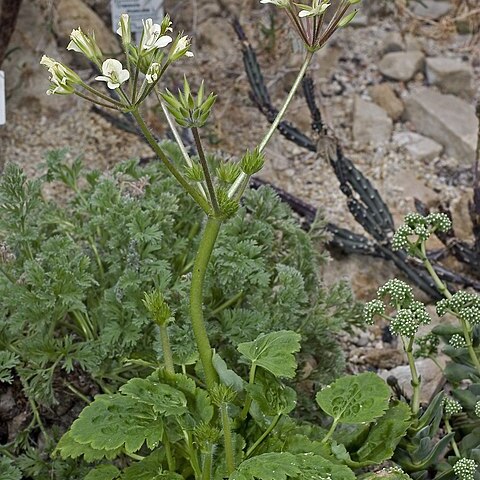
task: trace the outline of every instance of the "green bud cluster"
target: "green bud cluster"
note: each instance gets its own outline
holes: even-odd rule
[[[171,317],[172,313],[169,307],[165,301],[163,295],[158,289],[150,293],[145,293],[143,302],[145,306],[155,322],[160,326],[165,324]]]
[[[437,315],[442,316],[449,312],[468,322],[472,325],[480,324],[480,297],[479,295],[463,291],[459,291],[450,298],[448,299],[443,299],[437,303],[436,307]]]
[[[453,334],[449,341],[449,345],[450,345],[454,348],[463,348],[466,346],[466,342],[464,336],[460,334]]]
[[[219,429],[209,424],[210,423],[201,422],[195,427],[194,431],[194,435],[197,441],[198,445],[204,446],[208,449],[208,445],[215,445],[219,443],[221,439],[221,433]]]
[[[239,203],[236,199],[228,197],[228,191],[225,189],[220,187],[216,189],[217,200],[219,205],[221,216],[225,219],[232,218],[237,212],[239,207]]]
[[[201,165],[197,162],[193,162],[191,166],[186,166],[185,169],[185,173],[186,177],[192,181],[197,182],[201,182],[205,180],[205,177],[204,172]]]
[[[456,400],[452,398],[448,397],[445,397],[443,402],[444,414],[447,418],[449,418],[453,415],[455,415],[461,413],[463,409],[462,405]]]
[[[380,299],[375,299],[369,302],[364,305],[363,312],[363,317],[365,322],[370,325],[373,325],[374,321],[374,317],[377,315],[383,315],[385,312],[385,305]]]
[[[222,162],[218,167],[216,171],[218,179],[226,184],[233,184],[240,174],[241,173],[241,169],[238,163],[230,162]]]
[[[405,216],[404,224],[399,227],[395,233],[392,240],[392,250],[399,250],[406,249],[409,253],[414,254],[419,245],[424,242],[436,231],[440,231],[445,232],[451,229],[452,225],[448,216],[442,213],[434,213],[430,214],[425,217],[417,213],[410,213]]]
[[[415,342],[418,348],[414,354],[416,358],[427,358],[434,355],[438,352],[438,347],[440,343],[439,337],[432,333],[430,333],[422,337],[417,338]]]
[[[202,81],[200,88],[195,99],[192,93],[191,88],[185,76],[183,91],[179,90],[177,97],[168,90],[161,95],[166,104],[167,109],[172,115],[180,126],[188,128],[200,128],[205,124],[211,112],[211,110],[216,100],[216,95],[210,93],[205,99],[204,88],[204,82]]]
[[[476,472],[478,465],[473,459],[462,458],[457,461],[453,467],[453,471],[459,480],[474,480],[474,476]]]
[[[233,402],[236,397],[237,393],[233,388],[223,384],[216,384],[210,392],[211,399],[213,404],[217,406],[221,406],[223,404],[228,404]]]
[[[426,325],[430,323],[431,319],[425,307],[425,305],[417,301],[412,301],[409,308],[399,310],[396,316],[392,319],[390,327],[391,332],[396,335],[401,335],[409,337],[413,337],[417,331],[420,325]]]
[[[241,160],[240,167],[244,173],[250,176],[255,174],[263,168],[265,162],[265,158],[263,153],[261,153],[258,147],[252,151],[247,151]]]

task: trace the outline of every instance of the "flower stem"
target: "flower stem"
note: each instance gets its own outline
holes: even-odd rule
[[[328,432],[321,442],[322,444],[327,442],[333,434],[338,424],[338,419],[334,419],[334,420]]]
[[[167,329],[167,323],[162,323],[164,324],[159,325],[160,335],[165,366],[166,371],[169,373],[174,374],[175,372],[172,353],[169,339]]]
[[[460,458],[461,456],[458,446],[454,438],[453,436],[450,442],[453,450],[456,456],[456,457]],[[449,419],[445,418],[444,421],[446,430],[449,435],[453,431],[450,424]]]
[[[168,158],[159,145],[151,133],[137,109],[135,109],[131,112],[134,117],[147,141],[156,154],[171,173],[202,209],[208,214],[210,211],[210,207],[207,201],[195,188],[190,185]]]
[[[295,93],[304,77],[313,57],[314,53],[313,51],[308,51],[300,70],[282,107],[258,147],[260,153],[265,149],[265,148],[275,132],[280,122],[284,116],[294,97]],[[230,198],[234,197],[239,198],[242,196],[250,178],[250,176],[242,172],[230,188],[228,194]]]
[[[191,129],[195,142],[200,161],[204,174],[207,187],[209,193],[210,199],[214,212],[218,215],[220,211],[212,179],[206,158],[204,152],[199,133],[197,127],[192,127]]]
[[[231,427],[230,423],[230,419],[228,415],[228,406],[225,402],[220,405],[222,425],[223,427],[224,443],[225,455],[228,475],[231,475],[235,469],[235,462],[232,437]]]
[[[252,403],[252,399],[251,394],[247,393],[245,401],[244,407],[242,410],[240,417],[241,420],[245,420],[247,416],[250,409],[250,407]],[[256,365],[257,364],[253,363],[250,371],[249,380],[249,384],[251,385],[254,383],[256,370]]]
[[[190,295],[190,309],[192,325],[196,342],[204,372],[208,391],[217,383],[217,375],[212,363],[212,350],[206,329],[203,312],[203,288],[206,271],[221,225],[221,220],[209,216],[200,243],[194,265],[192,275]]]
[[[415,416],[418,412],[420,407],[420,388],[421,382],[416,368],[415,361],[413,354],[413,346],[415,337],[413,336],[409,338],[408,345],[402,335],[402,340],[407,357],[412,378],[411,383],[413,392],[412,396],[411,405],[412,412]]]

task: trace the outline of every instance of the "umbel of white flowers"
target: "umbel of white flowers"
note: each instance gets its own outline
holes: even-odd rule
[[[120,101],[111,98],[95,88],[87,84],[72,70],[60,62],[44,55],[40,63],[46,67],[50,73],[51,85],[46,94],[59,94],[64,95],[75,94],[106,107],[120,109],[134,106],[147,96],[171,64],[183,57],[192,57],[194,53],[190,52],[190,38],[180,33],[174,39],[170,34],[172,30],[170,18],[167,14],[160,24],[154,23],[152,19],[143,20],[143,31],[138,45],[134,44],[132,40],[130,17],[126,14],[121,14],[117,33],[121,38],[127,60],[126,69],[118,59],[112,58],[105,58],[96,41],[94,34],[86,34],[80,27],[72,31],[67,49],[83,54],[87,58],[101,71],[101,75],[95,76],[95,80],[106,83],[108,88],[112,90],[118,90]],[[122,90],[122,86],[130,80],[136,85],[130,84],[130,97]],[[143,82],[138,89],[137,84],[140,74],[144,75]],[[168,53],[164,49],[169,46]]]

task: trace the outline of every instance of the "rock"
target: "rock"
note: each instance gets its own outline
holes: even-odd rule
[[[405,354],[401,350],[390,348],[376,348],[374,349],[368,349],[364,354],[364,362],[369,365],[378,369],[388,369],[393,368],[399,364],[405,362]]]
[[[69,36],[72,30],[79,27],[87,33],[95,32],[95,38],[101,50],[106,53],[112,53],[120,50],[120,43],[117,37],[111,29],[109,24],[107,27],[100,17],[88,6],[81,0],[60,0],[56,5],[54,11],[52,27],[60,43],[66,47],[69,42]]]
[[[426,74],[427,80],[430,85],[436,85],[443,92],[461,96],[465,98],[470,98],[474,95],[473,78],[473,69],[467,64],[459,60],[448,58],[436,57],[426,59]]]
[[[455,232],[455,236],[460,239],[466,241],[471,241],[474,239],[471,218],[469,212],[469,204],[473,202],[473,196],[471,191],[467,191],[461,193],[451,201],[449,209],[452,215],[453,228]]]
[[[443,146],[431,139],[416,133],[410,132],[402,132],[394,134],[393,139],[394,143],[405,149],[414,161],[423,161],[427,162],[431,161],[440,155],[443,150]]]
[[[419,71],[423,68],[424,62],[424,54],[419,51],[409,51],[407,52],[394,52],[386,54],[379,63],[379,70],[387,78],[400,81],[408,81]]]
[[[405,36],[405,50],[408,51],[423,51],[423,46],[421,42],[418,37],[412,34],[408,34],[406,35]]]
[[[421,378],[420,403],[428,404],[432,398],[437,392],[443,381],[443,373],[435,363],[430,359],[423,359],[415,362],[418,374]],[[410,398],[412,394],[411,375],[409,365],[398,366],[390,370],[382,370],[378,372],[379,376],[386,380],[389,376],[394,376],[397,380],[400,386]],[[439,355],[437,358],[438,363],[443,367],[446,363],[446,355]]]
[[[411,5],[411,12],[420,17],[432,20],[436,20],[444,16],[449,13],[452,8],[452,4],[448,1],[430,0],[422,0],[422,2],[413,2]],[[425,5],[423,7],[422,3]]]
[[[435,191],[426,185],[424,179],[418,178],[418,174],[413,170],[409,164],[410,162],[406,162],[406,168],[400,170],[391,176],[388,183],[391,187],[401,191],[404,199],[409,201],[413,208],[414,203],[413,201],[416,197],[428,206],[434,205],[438,198],[438,196]],[[395,205],[391,205],[392,214],[394,215],[394,219],[398,218],[398,213]],[[399,219],[399,223],[403,223],[404,212],[402,212]]]
[[[411,95],[406,101],[406,114],[413,124],[418,132],[435,140],[443,145],[447,153],[462,162],[469,163],[474,161],[477,142],[478,120],[475,114],[475,107],[452,95],[445,95],[431,89],[425,88]]]
[[[212,52],[218,60],[225,58],[231,54],[232,35],[230,31],[224,28],[224,19],[219,17],[208,17],[205,21],[198,25],[197,38],[197,45],[201,46],[201,48],[205,48]]]
[[[402,51],[405,50],[405,43],[400,32],[390,32],[384,39],[382,43],[381,52],[383,54]]]
[[[391,119],[384,110],[375,104],[364,100],[356,96],[354,104],[353,135],[355,141],[362,145],[367,145],[369,144],[378,145],[389,141],[393,127],[393,123]]]
[[[388,116],[394,121],[399,119],[402,115],[404,111],[404,106],[402,101],[398,98],[393,89],[388,83],[381,83],[383,84],[376,85],[370,88],[369,91],[370,96],[375,103],[387,112]]]

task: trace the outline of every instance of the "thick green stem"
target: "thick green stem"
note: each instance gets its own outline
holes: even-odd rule
[[[248,459],[268,436],[271,433],[278,423],[282,415],[283,414],[279,414],[275,416],[273,420],[269,426],[265,431],[257,440],[248,450],[246,454],[246,458]]]
[[[165,451],[167,462],[168,467],[170,471],[174,472],[176,468],[176,464],[175,459],[172,453],[171,445],[170,441],[166,432],[164,432],[162,441],[165,449]]]
[[[171,162],[158,144],[145,123],[138,110],[133,110],[132,113],[148,143],[170,172],[203,210],[208,214],[210,211],[210,207],[206,199],[201,195],[199,191],[192,187]]]
[[[252,398],[248,392],[245,401],[244,407],[242,410],[240,417],[241,420],[245,420],[247,416],[250,409],[250,407],[252,403]],[[253,385],[255,378],[256,369],[256,365],[257,364],[253,363],[250,371],[249,380],[249,385]]]
[[[308,51],[300,70],[282,107],[258,147],[259,151],[262,152],[265,148],[275,132],[280,122],[284,116],[292,101],[296,92],[302,81],[314,55],[314,51]],[[243,171],[236,180],[229,190],[229,197],[241,198],[251,176],[247,175]]]
[[[192,325],[195,338],[201,361],[204,370],[208,391],[217,383],[218,378],[212,362],[213,353],[207,333],[203,313],[203,288],[206,271],[221,225],[221,220],[209,216],[206,224],[198,250],[193,269],[192,275],[190,295],[190,309]]]
[[[212,476],[213,468],[213,458],[215,447],[216,446],[211,444],[210,449],[207,453],[203,454],[203,461],[202,465],[203,471],[202,476],[202,480],[211,480]]]
[[[420,405],[420,388],[421,382],[416,368],[415,361],[413,354],[413,346],[415,337],[410,337],[408,343],[406,343],[404,338],[401,337],[407,357],[412,378],[411,383],[413,392],[412,396],[411,405],[412,412],[415,416],[418,413]]]
[[[164,324],[159,325],[160,335],[165,366],[166,371],[169,373],[174,374],[175,372],[172,353],[169,339],[167,329],[167,323],[162,323]]]
[[[235,469],[235,463],[232,434],[231,430],[230,419],[228,415],[228,406],[225,402],[220,405],[222,425],[223,427],[224,443],[225,455],[228,475],[232,474]]]

